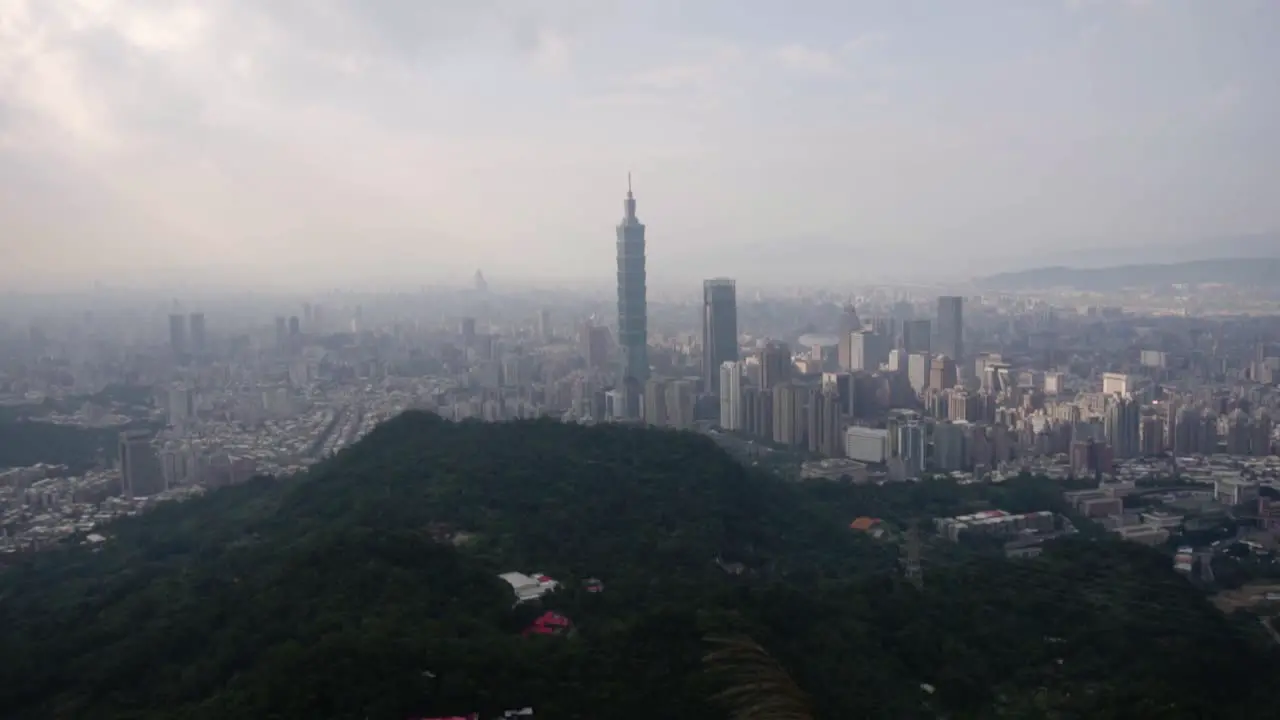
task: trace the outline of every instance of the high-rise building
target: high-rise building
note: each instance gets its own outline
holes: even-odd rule
[[[276,344],[277,348],[283,348],[287,341],[288,329],[288,319],[282,316],[276,316],[274,323]]]
[[[902,328],[903,349],[909,354],[931,354],[931,342],[932,322],[927,319],[904,320]]]
[[[862,331],[863,326],[851,299],[846,305],[842,314],[838,334],[837,332],[838,342],[837,357],[839,369],[846,372],[852,370],[851,334]]]
[[[808,390],[787,381],[773,388],[773,442],[780,445],[799,447],[805,444],[807,437],[807,426],[808,417],[807,408]]]
[[[301,330],[301,324],[298,316],[291,316],[288,320],[288,330],[290,336],[296,336],[300,334]]]
[[[720,374],[723,364],[738,361],[736,290],[735,281],[727,278],[716,278],[703,281],[702,351],[702,367],[705,391],[720,396]]]
[[[126,431],[119,436],[119,458],[122,495],[128,498],[149,496],[165,491],[163,472],[158,455],[152,446],[150,434],[144,431]]]
[[[171,314],[169,317],[169,341],[170,347],[173,353],[179,355],[187,352],[187,339],[186,316],[181,314]]]
[[[1124,373],[1116,373],[1108,372],[1102,374],[1102,393],[1110,395],[1126,395],[1131,393],[1135,388],[1131,377]]]
[[[889,345],[887,336],[867,331],[851,333],[849,337],[849,370],[873,372],[879,370],[880,366],[888,360]]]
[[[459,334],[462,338],[465,345],[469,347],[475,339],[476,333],[476,319],[473,317],[463,317],[459,323]]]
[[[913,390],[918,394],[924,392],[929,386],[932,364],[932,357],[927,353],[913,353],[908,356],[907,365],[908,380]]]
[[[190,349],[193,354],[201,354],[205,352],[207,339],[206,334],[205,315],[202,313],[190,313],[189,318],[190,342]]]
[[[538,333],[543,343],[550,343],[554,338],[551,321],[551,313],[549,309],[544,308],[540,310],[538,318]]]
[[[669,414],[667,406],[668,383],[660,378],[650,378],[645,385],[643,405],[643,419],[647,425],[664,426],[668,423]]]
[[[793,365],[791,351],[787,343],[777,342],[769,342],[760,352],[759,360],[760,368],[760,385],[763,390],[771,390],[781,384],[790,380]]]
[[[720,425],[724,430],[738,431],[743,429],[744,409],[742,395],[742,370],[741,363],[734,361],[727,361],[722,363],[719,371],[718,386],[718,394],[720,405]]]
[[[1126,396],[1108,396],[1104,423],[1104,430],[1107,442],[1112,448],[1116,458],[1131,458],[1137,456],[1141,451],[1140,442],[1141,404]]]
[[[694,418],[694,383],[690,380],[673,380],[667,386],[667,421],[668,426],[679,429],[688,429],[693,426]]]
[[[176,426],[193,417],[195,413],[194,396],[190,388],[184,385],[179,384],[170,387],[167,401],[169,424]]]
[[[955,361],[945,354],[934,357],[930,370],[929,387],[940,390],[953,388],[957,382],[957,371]]]
[[[959,365],[963,363],[963,298],[956,296],[943,296],[938,298],[937,307],[937,320],[936,325],[937,341],[934,345],[933,351],[948,356]]]
[[[618,341],[622,354],[622,375],[624,383],[628,380],[642,384],[649,376],[647,344],[646,270],[645,265],[645,227],[636,217],[636,203],[628,176],[628,189],[624,204],[624,217],[616,227],[617,245],[617,289]],[[632,417],[636,411],[630,410]]]
[[[598,370],[604,368],[608,360],[610,341],[608,327],[589,325],[585,327],[586,335],[586,349],[585,356],[589,368]]]
[[[742,390],[744,431],[749,435],[762,438],[767,440],[772,438],[772,422],[773,414],[772,393],[757,387],[747,387]]]
[[[829,457],[843,456],[844,440],[839,396],[835,389],[830,387],[812,387],[808,389],[807,414],[807,438],[809,451]]]

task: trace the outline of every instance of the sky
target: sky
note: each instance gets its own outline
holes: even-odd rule
[[[615,233],[630,172],[648,238],[651,284],[729,275],[745,280],[979,273],[1037,264],[1037,258],[1105,254],[1113,247],[1159,247],[1200,238],[1280,230],[1280,81],[1280,2],[1269,0],[674,0],[0,0],[0,289],[150,282],[352,287],[468,277],[479,266],[495,286],[504,278],[613,278]]]

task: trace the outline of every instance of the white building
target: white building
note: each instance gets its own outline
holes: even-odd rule
[[[539,598],[558,589],[559,583],[548,576],[540,573],[535,573],[531,576],[518,572],[508,572],[498,576],[510,585],[516,597],[517,602],[525,602]]]
[[[884,463],[887,455],[888,437],[888,430],[851,426],[846,430],[845,439],[845,454],[847,458],[867,463]]]
[[[1103,373],[1102,378],[1102,393],[1109,394],[1128,395],[1133,389],[1132,382],[1129,375],[1122,373]]]
[[[720,369],[720,425],[724,430],[737,431],[742,429],[742,418],[743,414],[742,399],[742,365],[738,362],[728,361],[723,363]]]
[[[912,388],[917,394],[921,393],[928,387],[932,364],[932,357],[926,353],[913,353],[908,356],[907,365],[908,379]]]

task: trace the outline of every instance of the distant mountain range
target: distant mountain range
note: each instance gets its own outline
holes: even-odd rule
[[[1063,287],[1085,290],[1107,291],[1128,287],[1144,287],[1183,284],[1227,283],[1240,286],[1260,286],[1275,285],[1280,277],[1280,258],[1272,257],[1258,258],[1212,259],[1163,264],[1134,264],[1101,268],[1087,268],[1056,266],[996,274],[976,281],[981,287],[997,290],[1022,290]]]

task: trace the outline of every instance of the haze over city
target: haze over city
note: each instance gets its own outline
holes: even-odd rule
[[[94,281],[123,285],[232,285],[292,289],[466,281],[477,266],[494,278],[610,283],[614,229],[629,170],[649,233],[650,276],[655,286],[726,274],[745,282],[970,276],[1106,252],[1154,253],[1162,247],[1280,228],[1280,209],[1268,196],[1279,180],[1276,30],[1280,6],[1271,2],[1114,1],[933,3],[550,0],[546,2],[439,2],[219,3],[8,0],[0,5],[0,216],[5,217],[0,282],[5,289],[76,288]]]

